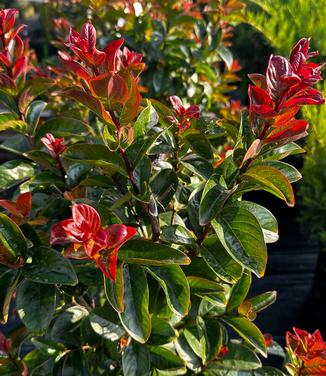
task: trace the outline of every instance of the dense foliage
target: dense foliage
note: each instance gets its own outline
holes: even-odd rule
[[[11,375],[156,375],[202,374],[207,375],[283,375],[283,371],[263,366],[260,357],[280,347],[268,336],[264,336],[253,322],[258,314],[275,300],[276,292],[270,291],[258,296],[248,297],[252,276],[263,277],[267,261],[267,244],[278,240],[278,222],[269,210],[242,197],[246,192],[265,190],[293,206],[295,200],[291,184],[302,177],[297,170],[281,160],[303,150],[294,142],[307,135],[308,122],[295,118],[302,105],[316,105],[325,102],[322,93],[312,87],[320,80],[321,65],[307,61],[316,54],[309,51],[309,39],[303,38],[295,45],[289,57],[271,56],[265,75],[251,74],[254,85],[249,86],[250,108],[241,114],[227,110],[219,112],[227,117],[221,119],[202,111],[196,102],[189,106],[174,92],[169,105],[142,97],[143,86],[152,87],[152,78],[140,81],[145,65],[141,54],[123,47],[124,39],[116,39],[101,47],[97,43],[97,33],[91,21],[84,22],[79,31],[70,28],[64,50],[59,52],[60,65],[45,71],[34,64],[27,46],[20,37],[23,26],[15,26],[16,9],[5,9],[0,12],[1,115],[0,130],[15,133],[4,141],[2,147],[15,153],[16,158],[1,165],[0,190],[12,195],[11,199],[0,200],[0,251],[1,321],[8,321],[10,302],[14,300],[21,323],[6,336],[0,334],[0,374]],[[295,328],[295,334],[287,334],[287,355],[284,371],[292,375],[325,373],[325,345],[318,331],[312,335]],[[21,345],[29,340],[35,348],[21,358]],[[50,104],[50,117],[43,119],[47,100]],[[72,99],[76,104],[62,111]]]

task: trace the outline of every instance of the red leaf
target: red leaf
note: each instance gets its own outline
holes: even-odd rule
[[[68,89],[63,92],[63,94],[65,94],[69,96],[87,107],[101,118],[107,122],[113,124],[114,124],[110,116],[106,110],[105,109],[102,103],[96,98],[79,89]]]
[[[21,214],[25,217],[29,216],[30,213],[32,208],[32,196],[31,192],[26,192],[21,194],[17,197],[16,204],[17,208]]]
[[[185,110],[185,109],[180,98],[177,96],[170,96],[169,98],[173,108],[179,116],[182,116]]]
[[[75,74],[79,77],[83,79],[87,80],[91,77],[89,73],[82,65],[75,61],[73,61],[69,55],[60,51],[58,53],[61,62],[68,72],[71,72]]]
[[[107,247],[110,249],[118,249],[128,240],[134,236],[137,232],[135,228],[123,225],[117,224],[112,224],[114,225],[110,225],[105,229],[107,236]]]
[[[295,141],[308,135],[307,130],[309,125],[307,121],[294,119],[284,125],[273,128],[264,141],[267,142],[272,142],[287,141],[285,142]]]
[[[95,261],[98,266],[104,275],[108,278],[113,281],[115,281],[116,277],[118,251],[119,250],[115,249],[108,254],[103,252],[104,253],[98,253],[94,258]]]
[[[118,52],[120,48],[124,42],[124,38],[121,38],[109,43],[103,50],[104,53],[105,51],[106,56],[105,60],[107,64],[107,69],[110,71],[116,71],[117,55]]]
[[[93,52],[96,46],[96,31],[90,20],[87,21],[87,22],[83,24],[80,35],[81,35],[81,37],[87,41],[87,45],[88,49],[89,52]]]
[[[62,221],[61,221],[54,225],[52,227],[50,231],[50,244],[62,244],[75,242],[77,240],[67,232],[67,226],[71,225],[74,223],[73,219],[67,219]]]
[[[72,216],[75,226],[83,232],[87,234],[88,233],[96,234],[96,233],[101,227],[101,220],[99,215],[97,211],[92,207],[88,205],[84,204],[75,204],[72,208]]]

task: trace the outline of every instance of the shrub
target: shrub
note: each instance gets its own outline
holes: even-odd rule
[[[269,306],[276,298],[274,290],[248,299],[252,276],[263,277],[267,261],[266,244],[278,240],[278,222],[269,210],[242,197],[248,191],[266,190],[293,206],[294,196],[291,184],[301,176],[294,167],[281,160],[303,150],[294,142],[307,134],[308,122],[294,118],[301,106],[324,103],[323,95],[312,87],[320,78],[320,66],[306,61],[315,54],[309,52],[309,40],[303,38],[295,45],[289,59],[272,55],[265,75],[251,74],[254,85],[249,86],[250,110],[242,114],[241,121],[225,119],[214,126],[196,104],[188,106],[175,95],[170,98],[171,106],[167,106],[154,99],[141,99],[139,78],[144,68],[141,54],[122,48],[123,40],[111,41],[104,49],[97,49],[95,28],[89,20],[79,30],[70,29],[66,51],[59,54],[62,68],[52,68],[51,76],[31,64],[19,34],[23,27],[13,27],[17,10],[7,9],[0,12],[1,55],[1,130],[13,130],[17,135],[5,141],[7,148],[15,151],[17,158],[1,165],[0,191],[13,190],[13,199],[0,201],[5,211],[0,213],[1,269],[1,321],[7,322],[10,302],[15,297],[17,313],[22,323],[7,336],[0,335],[1,373],[14,375],[30,374],[103,374],[150,375],[193,374],[214,375],[241,373],[282,375],[281,371],[263,366],[258,355],[267,356],[267,345],[275,345],[269,336],[264,336],[253,322],[259,312]],[[288,335],[289,371],[294,374],[311,365],[306,358],[315,358],[314,371],[324,373],[323,354],[315,351],[314,343],[325,346],[318,332],[312,335],[296,330],[295,335]],[[70,97],[79,104],[65,117],[40,118],[49,89],[57,95],[58,107]],[[20,345],[28,339],[36,347],[21,359]],[[303,354],[300,346],[306,339],[311,347]]]

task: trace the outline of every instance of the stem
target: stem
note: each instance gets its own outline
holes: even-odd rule
[[[64,169],[62,163],[61,159],[59,155],[57,155],[55,159],[56,159],[58,166],[60,170],[61,176],[64,183],[66,184],[66,174]]]
[[[151,210],[152,207],[156,206],[155,200],[151,196],[149,204],[141,202],[141,205],[148,215],[151,224],[152,232],[152,237],[153,241],[158,241],[160,237],[160,226],[158,217],[157,213],[153,213]],[[120,149],[121,153],[124,160],[128,175],[129,180],[136,195],[140,194],[140,192],[133,175],[133,169],[126,152],[124,149]],[[115,114],[113,110],[110,110],[109,112],[118,132],[120,131],[121,125]]]

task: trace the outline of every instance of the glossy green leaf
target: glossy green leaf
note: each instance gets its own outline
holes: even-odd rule
[[[51,338],[59,342],[62,342],[70,344],[78,344],[80,340],[76,335],[74,331],[80,324],[82,320],[88,317],[89,313],[87,309],[80,305],[69,307],[60,313],[55,320],[53,325],[51,328]],[[46,285],[40,285],[44,287]]]
[[[151,104],[150,101],[147,101],[147,105],[142,111],[139,115],[135,122],[133,126],[134,136],[135,139],[144,135],[147,131],[158,123],[158,115],[155,109]]]
[[[146,346],[145,346],[133,341],[131,341],[125,349],[122,355],[122,367],[124,375],[137,376],[150,376],[150,359],[149,352]]]
[[[56,137],[64,137],[66,138],[77,137],[84,134],[87,130],[88,125],[80,120],[74,118],[64,117],[54,117],[44,122],[41,126],[36,129],[35,136],[35,143],[40,143],[40,139],[48,133],[52,133]]]
[[[269,166],[274,168],[281,172],[288,180],[291,184],[292,183],[296,182],[302,178],[302,176],[298,170],[293,166],[287,163],[279,161],[265,160],[261,162],[258,162],[254,165],[265,166]]]
[[[9,262],[15,263],[20,255],[24,256],[27,251],[27,242],[22,232],[16,223],[11,220],[6,214],[0,213],[0,245],[3,244],[8,252],[9,252],[10,258]]]
[[[204,134],[198,131],[196,131],[190,130],[192,131],[188,131],[186,135],[184,136],[185,140],[192,150],[201,157],[209,160],[214,158],[213,157],[213,153],[209,142]]]
[[[204,189],[200,203],[199,212],[199,223],[203,226],[208,223],[215,218],[222,208],[230,194],[230,192],[228,191],[223,177],[213,175],[207,182]]]
[[[285,376],[285,375],[281,370],[271,367],[263,367],[260,369],[255,370],[253,375],[256,376]]]
[[[166,321],[157,317],[153,316],[155,317],[152,317],[152,330],[148,342],[149,345],[161,345],[166,344],[173,341],[176,338],[177,334],[176,330]]]
[[[188,169],[188,170],[201,177],[208,180],[214,172],[214,170],[211,163],[210,163],[205,159],[200,157],[193,154],[189,155],[188,155],[181,160],[181,164]]]
[[[221,284],[211,280],[205,278],[194,276],[188,276],[187,278],[191,291],[196,292],[200,292],[210,294],[208,293],[221,292],[225,292],[224,288]]]
[[[151,363],[156,369],[160,370],[164,370],[170,373],[162,373],[162,375],[181,375],[186,373],[186,369],[184,360],[171,351],[163,347],[159,346],[150,346],[150,357]]]
[[[240,192],[256,190],[264,190],[273,194],[277,197],[283,200],[290,206],[294,206],[294,195],[292,187],[289,181],[284,174],[275,168],[270,166],[253,166],[248,169],[241,177],[241,183],[239,189]]]
[[[242,266],[236,261],[230,255],[225,249],[220,241],[217,236],[213,235],[203,241],[201,248],[201,255],[206,261],[208,265],[213,271],[216,275],[226,282],[235,283],[241,277],[242,271]]]
[[[266,350],[266,346],[264,338],[262,334],[255,324],[253,324],[250,320],[245,317],[235,316],[223,316],[223,320],[239,334],[244,340],[248,342],[256,348],[259,353],[266,357],[267,355]]]
[[[0,278],[0,287],[1,285],[0,292],[0,323],[4,324],[7,322],[9,309],[12,297],[18,283],[20,274],[18,270],[12,269],[8,269],[1,273]]]
[[[259,223],[262,229],[264,237],[266,243],[273,243],[277,241],[279,237],[278,234],[278,222],[274,216],[269,210],[262,206],[253,202],[243,200],[243,201],[234,202],[232,205],[233,206],[243,207],[249,211],[255,216]]]
[[[223,337],[223,333],[222,328],[218,321],[214,318],[206,318],[204,319],[199,316],[197,318],[197,324],[198,330],[201,349],[201,357],[204,364],[213,359],[217,356],[220,350],[222,343]]]
[[[16,301],[17,311],[21,320],[29,330],[37,332],[46,330],[52,320],[55,309],[56,302],[55,295],[55,286],[36,283],[25,279],[17,288],[17,297]]]
[[[47,104],[46,102],[40,100],[36,100],[31,103],[27,109],[26,116],[26,121],[27,119],[29,129],[31,134],[33,135],[38,124],[42,112],[45,108]]]
[[[220,367],[224,368],[223,372],[228,372],[228,370],[249,370],[251,371],[260,367],[261,367],[261,362],[259,358],[249,347],[239,344],[232,343],[228,343],[228,353],[221,358],[216,364]]]
[[[162,232],[162,239],[171,243],[189,245],[194,245],[195,241],[193,233],[186,228],[185,226],[181,225],[169,225],[171,226],[167,226],[163,227]]]
[[[124,162],[121,156],[116,152],[111,152],[106,146],[98,144],[77,144],[73,145],[66,149],[62,156],[65,159],[69,161],[78,162],[90,165],[94,167],[101,167],[106,171],[110,173],[118,172],[123,175],[128,176],[126,171]]]
[[[126,152],[129,160],[134,169],[150,150],[156,142],[157,138],[163,133],[161,132],[156,132],[152,131],[147,135],[143,137],[140,137],[133,142],[127,149]]]
[[[253,272],[259,277],[263,276],[265,271],[267,260],[267,252],[262,231],[260,226],[255,216],[245,209],[236,207],[229,206],[224,209],[218,219],[213,221],[212,222],[213,227],[222,244],[232,257],[243,266]]]
[[[0,191],[3,191],[16,185],[27,179],[31,178],[34,174],[34,168],[32,164],[26,162],[15,160],[3,163],[0,167]]]
[[[287,156],[305,153],[305,150],[294,142],[289,143],[273,149],[269,152],[264,155],[265,159],[272,160],[280,160],[286,158]]]
[[[228,48],[221,44],[218,48],[217,51],[219,55],[225,63],[229,71],[230,70],[232,69],[233,60],[233,57],[231,52]]]
[[[19,119],[16,114],[12,113],[0,113],[0,131],[11,130],[13,130],[24,134],[25,133],[27,132],[27,123],[24,121]]]
[[[78,282],[76,274],[69,260],[65,258],[57,251],[53,249],[45,247],[40,247],[32,250],[32,262],[25,264],[22,270],[23,275],[28,279],[37,282],[47,284],[59,284],[75,286]]]
[[[255,312],[258,312],[265,309],[276,301],[277,296],[277,292],[275,291],[269,291],[248,299],[252,306]]]
[[[190,263],[190,260],[183,252],[160,243],[155,243],[151,241],[147,240],[143,240],[135,239],[136,240],[131,240],[121,247],[118,256],[120,258],[118,259],[130,264],[157,265],[169,265],[173,264],[186,265]]]
[[[146,276],[141,266],[135,265],[129,265],[124,267],[124,302],[125,308],[123,312],[119,313],[120,320],[126,330],[132,338],[141,343],[145,343],[149,337],[151,330],[151,318],[148,310],[149,298],[149,291]]]
[[[150,181],[150,185],[152,192],[159,203],[165,207],[167,206],[175,194],[177,189],[178,183],[178,178],[175,171],[169,168],[164,168],[154,175]]]
[[[201,369],[201,363],[200,358],[196,355],[187,341],[183,333],[176,339],[175,343],[175,347],[179,357],[183,359],[190,370],[198,373]]]
[[[117,266],[116,275],[116,279],[114,282],[109,279],[104,277],[104,288],[106,297],[112,307],[115,311],[119,313],[124,311],[124,276],[123,269],[124,265],[122,262],[118,262]]]
[[[229,312],[231,312],[235,310],[245,299],[249,291],[251,284],[252,279],[251,277],[251,273],[249,272],[244,272],[240,280],[232,287],[230,296],[228,301],[227,310]]]
[[[125,332],[122,327],[95,313],[91,312],[89,316],[89,318],[90,324],[95,333],[109,341],[116,341],[120,338],[125,334]]]
[[[167,265],[163,267],[151,266],[147,267],[148,272],[156,279],[164,291],[169,306],[172,311],[179,315],[184,316],[188,313],[190,306],[190,291],[188,283],[186,278],[181,268],[177,265]]]

